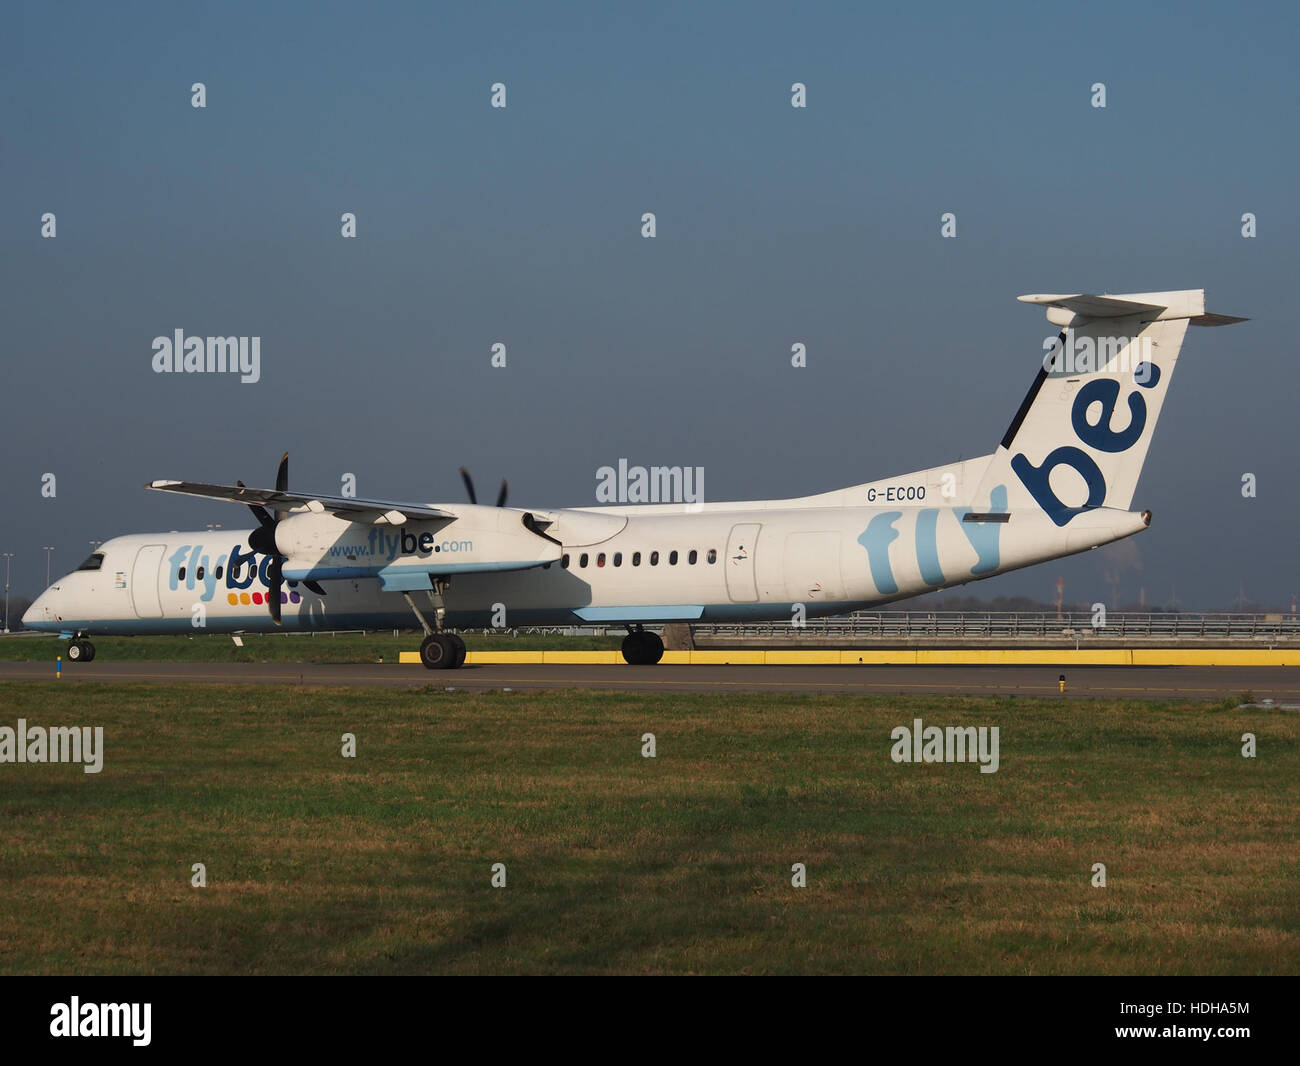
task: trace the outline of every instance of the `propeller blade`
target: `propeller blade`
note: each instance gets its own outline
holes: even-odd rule
[[[475,490],[472,480],[466,468],[461,467],[459,471],[466,489],[469,500],[472,505],[477,505],[477,500]]]
[[[277,472],[275,484],[276,490],[280,492],[287,491],[288,485],[288,469],[289,453],[285,452],[281,460]],[[288,512],[281,510],[275,510],[274,515],[276,521],[282,520],[288,516]]]
[[[305,580],[301,583],[312,592],[322,597],[326,595],[325,591],[319,583],[314,580]]]
[[[281,614],[282,578],[282,558],[276,555],[268,568],[268,582],[269,590],[267,596],[267,601],[271,617],[277,626],[282,624]]]
[[[260,525],[268,525],[273,521],[269,511],[264,506],[249,504],[249,509],[257,519]],[[242,480],[238,480],[236,484],[240,488],[246,487]]]
[[[459,471],[466,489],[471,505],[477,505],[477,497],[473,482],[466,468],[462,466]],[[506,502],[508,491],[507,481],[503,478],[495,506],[504,507]]]

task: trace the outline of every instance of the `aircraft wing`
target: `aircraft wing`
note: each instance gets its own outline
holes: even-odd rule
[[[412,519],[435,519],[454,520],[459,516],[456,512],[429,505],[403,502],[304,494],[274,489],[263,489],[170,480],[156,480],[145,484],[148,489],[287,511],[317,513],[328,512],[350,521],[376,524],[401,525]]]

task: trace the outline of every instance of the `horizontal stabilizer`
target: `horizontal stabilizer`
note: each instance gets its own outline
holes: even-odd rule
[[[1150,303],[1128,298],[1084,294],[1060,295],[1031,294],[1019,296],[1018,301],[1069,310],[1084,317],[1093,318],[1121,317],[1153,311],[1161,312],[1167,309],[1167,304]]]
[[[1019,296],[1018,301],[1046,307],[1049,322],[1062,327],[1077,326],[1089,321],[1137,316],[1146,321],[1164,321],[1187,320],[1192,324],[1204,326],[1226,325],[1247,320],[1238,317],[1206,313],[1203,289],[1140,293],[1110,294],[1032,294]]]
[[[1191,326],[1214,327],[1233,324],[1250,320],[1248,318],[1207,313],[1188,319]]]

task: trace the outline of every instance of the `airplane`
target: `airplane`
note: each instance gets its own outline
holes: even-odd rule
[[[471,478],[462,469],[469,505],[373,500],[289,491],[287,453],[271,490],[166,479],[150,481],[145,488],[247,505],[258,522],[248,530],[125,535],[102,543],[79,568],[51,585],[23,616],[24,626],[61,634],[71,663],[94,660],[90,633],[123,634],[401,628],[416,620],[424,632],[420,660],[429,669],[457,669],[465,660],[465,644],[453,629],[598,624],[627,628],[621,654],[630,665],[659,663],[664,642],[645,626],[681,622],[798,620],[847,613],[966,583],[1106,545],[1149,528],[1151,511],[1129,509],[1188,325],[1220,326],[1245,319],[1205,313],[1204,289],[1115,295],[1053,294],[1020,296],[1020,301],[1041,307],[1060,332],[996,450],[987,455],[796,499],[685,504],[613,505],[545,510],[507,507],[504,482],[495,506],[478,505]]]

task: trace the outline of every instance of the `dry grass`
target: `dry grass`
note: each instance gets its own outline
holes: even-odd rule
[[[0,973],[535,973],[540,972],[1295,973],[1300,952],[1296,863],[1300,720],[1286,713],[1204,706],[946,698],[515,693],[0,683],[0,721],[105,726],[105,771],[87,776],[77,767],[0,764]],[[993,775],[968,765],[896,765],[889,760],[889,730],[920,715],[929,724],[999,726],[1002,768]],[[1239,737],[1248,730],[1259,736],[1259,758],[1242,759]],[[342,733],[357,734],[358,759],[339,757]],[[508,888],[489,887],[492,863],[508,865]],[[190,887],[191,863],[207,864],[208,888]],[[807,864],[808,888],[791,888],[791,863]],[[640,757],[642,733],[656,733],[658,758]],[[1090,886],[1092,863],[1106,863],[1108,887]]]

